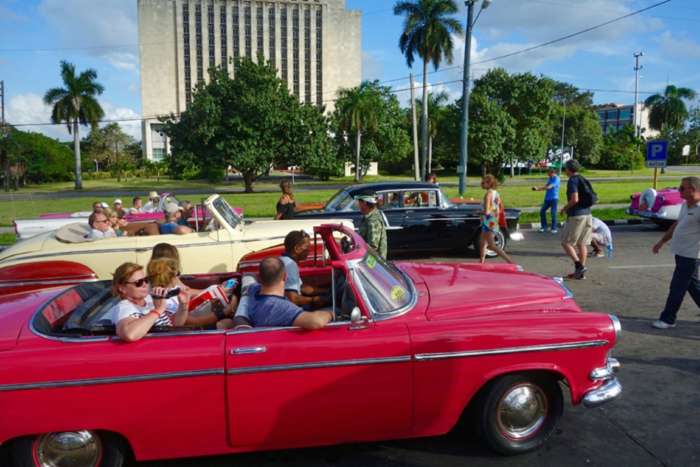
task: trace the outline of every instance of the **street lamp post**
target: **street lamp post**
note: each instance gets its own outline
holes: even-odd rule
[[[477,0],[465,0],[465,5],[467,8],[467,23],[465,41],[463,79],[462,118],[462,128],[460,134],[460,157],[458,169],[459,177],[459,194],[462,198],[465,192],[467,175],[468,153],[469,106],[470,68],[471,40],[473,27],[482,11],[490,5],[492,0],[482,0],[481,7],[477,16],[474,20],[474,7]]]

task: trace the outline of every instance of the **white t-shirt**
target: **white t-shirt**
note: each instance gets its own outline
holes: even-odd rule
[[[115,231],[111,228],[105,232],[92,228],[90,234],[89,233],[89,238],[94,239],[99,239],[116,237],[117,236]]]
[[[688,208],[687,204],[683,203],[681,207],[677,225],[674,231],[671,242],[671,251],[676,255],[691,258],[700,259],[700,204],[695,205],[694,207]]]
[[[300,295],[301,295],[301,288],[303,284],[300,275],[299,267],[295,260],[288,256],[284,255],[280,257],[280,258],[284,265],[287,276],[285,283],[285,291],[293,291]]]
[[[595,236],[597,240],[605,246],[612,245],[612,235],[610,230],[608,226],[598,218],[592,217],[592,231]]]
[[[152,297],[149,294],[145,299],[145,305],[141,306],[132,302],[127,299],[123,299],[114,306],[112,310],[112,321],[115,326],[123,319],[130,317],[139,318],[148,313],[155,308]],[[165,311],[155,323],[156,326],[173,326],[172,317],[178,310],[179,306],[179,300],[176,296],[166,300],[166,307]]]

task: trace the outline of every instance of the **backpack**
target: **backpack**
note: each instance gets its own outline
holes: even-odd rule
[[[584,177],[579,175],[579,182],[578,186],[579,200],[576,207],[579,208],[589,208],[598,202],[598,198],[597,194],[593,189],[589,181]]]

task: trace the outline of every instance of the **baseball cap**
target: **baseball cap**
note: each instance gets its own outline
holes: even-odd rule
[[[165,207],[165,212],[169,214],[173,214],[177,212],[182,209],[182,208],[175,203],[168,203]]]
[[[149,199],[155,198],[159,198],[159,196],[157,192],[155,191],[151,191],[148,196],[149,196]]]
[[[108,203],[104,202],[102,202],[100,203],[103,208],[109,208],[109,207]]]
[[[122,200],[120,199],[115,199],[113,203],[114,204],[122,204]]]
[[[377,200],[375,196],[371,195],[360,195],[355,197],[355,200],[362,201],[372,204],[376,204]]]

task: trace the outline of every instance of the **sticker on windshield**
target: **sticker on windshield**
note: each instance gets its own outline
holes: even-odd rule
[[[391,292],[391,297],[394,302],[397,302],[402,301],[406,294],[406,290],[402,287],[397,285],[397,286],[392,287]]]
[[[377,262],[376,257],[372,256],[373,255],[368,255],[366,263],[367,265],[370,269],[374,269],[376,266]]]

